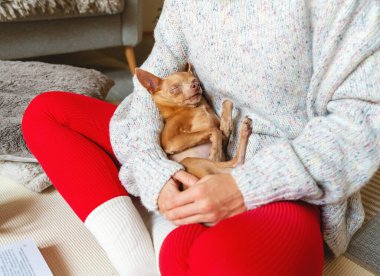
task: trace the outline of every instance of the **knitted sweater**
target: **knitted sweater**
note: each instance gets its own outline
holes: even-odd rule
[[[352,236],[362,224],[364,216],[359,189],[368,182],[379,166],[380,154],[380,0],[342,0],[338,1],[310,0],[286,0],[282,1],[262,0],[200,0],[196,1],[180,0],[166,0],[161,16],[155,30],[155,44],[150,55],[141,67],[161,77],[184,68],[187,61],[191,62],[203,86],[208,99],[219,116],[224,98],[230,98],[235,105],[233,116],[236,128],[228,147],[228,155],[233,156],[237,147],[238,122],[246,115],[252,119],[253,132],[249,140],[245,165],[232,170],[232,175],[241,191],[248,209],[253,209],[271,202],[285,200],[300,200],[321,206],[324,240],[336,256],[345,251]],[[116,156],[122,165],[119,178],[129,193],[140,197],[144,205],[150,210],[157,210],[157,199],[162,187],[176,171],[183,169],[180,164],[169,160],[160,146],[160,134],[163,124],[161,117],[150,95],[134,78],[134,92],[119,105],[110,123],[111,142]]]

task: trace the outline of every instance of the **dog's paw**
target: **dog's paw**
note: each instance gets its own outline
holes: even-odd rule
[[[222,104],[223,108],[226,108],[232,110],[233,106],[233,102],[230,100],[226,100],[228,99],[224,100]]]
[[[251,135],[252,131],[252,121],[249,117],[245,116],[242,122],[241,133],[241,135],[246,136],[247,136]]]

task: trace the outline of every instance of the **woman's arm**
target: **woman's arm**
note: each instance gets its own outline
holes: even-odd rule
[[[160,133],[163,125],[161,117],[149,93],[141,86],[135,75],[133,79],[134,87],[133,93],[125,99],[118,107],[110,122],[110,133],[111,143],[116,156],[122,165],[119,175],[120,180],[129,193],[141,197],[143,204],[150,210],[156,210],[158,194],[163,186],[173,174],[183,167],[178,163],[168,160],[160,145]],[[161,15],[154,32],[155,43],[150,55],[141,67],[160,77],[164,77],[175,71],[183,69],[187,61],[187,48],[181,31],[179,9],[176,0],[166,0]]]
[[[242,167],[235,169],[232,173],[243,195],[247,208],[252,209],[270,202],[281,200],[295,200],[300,199],[317,205],[342,202],[368,182],[379,166],[380,156],[380,2],[375,0],[362,1],[356,0],[346,0],[339,4],[326,4],[326,1],[314,1],[311,11],[313,34],[313,59],[314,71],[308,93],[308,112],[311,119],[298,137],[293,140],[286,140],[267,146],[260,151]]]
[[[252,209],[271,202],[283,200],[302,200],[319,205],[342,202],[368,182],[379,166],[380,158],[380,2],[375,0],[364,1],[354,0],[340,1],[339,5],[315,0],[310,10],[313,40],[313,63],[314,71],[308,93],[308,112],[310,120],[298,137],[293,140],[285,139],[263,148],[242,166],[232,170],[232,178],[225,175],[207,176],[171,200],[166,202],[166,217],[178,224],[194,223],[206,221],[214,223],[244,211],[240,203],[244,200],[245,208]]]

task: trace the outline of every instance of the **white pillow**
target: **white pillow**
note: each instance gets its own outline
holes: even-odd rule
[[[47,188],[47,187],[51,186],[51,182],[45,173],[42,168],[38,163],[24,162],[0,161],[0,175],[13,180],[17,183],[22,185],[30,190],[36,192],[40,192]]]

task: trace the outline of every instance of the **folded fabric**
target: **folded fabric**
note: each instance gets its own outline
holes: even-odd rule
[[[34,157],[28,149],[23,138],[21,127],[22,117],[25,110],[31,100],[37,95],[47,91],[61,91],[72,92],[101,99],[104,99],[112,86],[114,85],[114,81],[96,70],[81,68],[65,65],[57,65],[38,62],[0,61],[0,118],[1,122],[0,127],[0,174],[12,179],[18,182],[33,191],[40,192],[51,184],[48,178]]]

